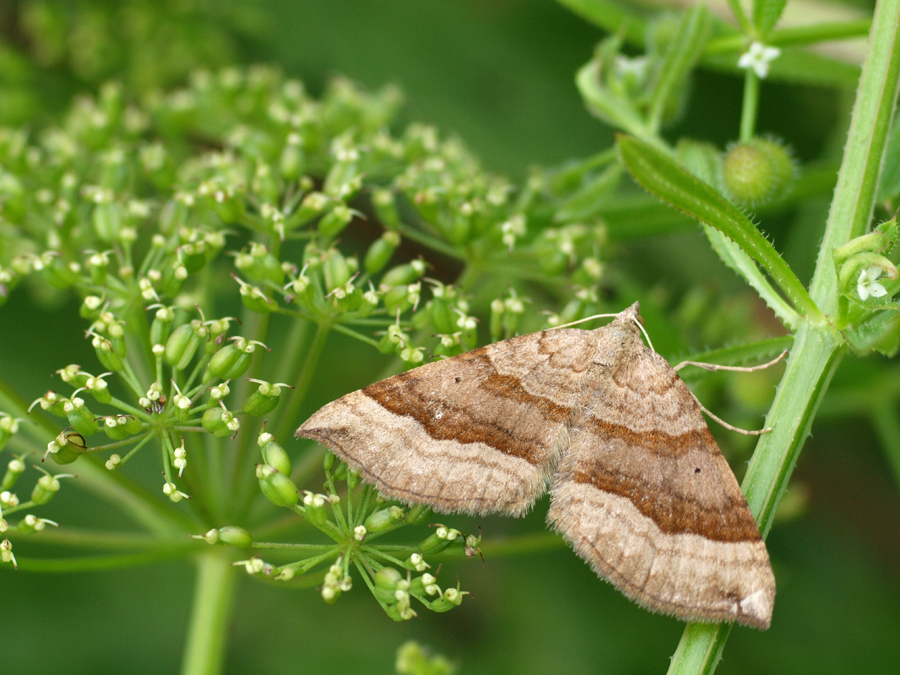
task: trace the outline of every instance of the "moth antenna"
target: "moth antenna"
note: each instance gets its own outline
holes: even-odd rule
[[[573,326],[600,318],[610,318],[619,316],[619,313],[606,313],[604,314],[598,314],[587,317],[565,324],[549,328],[546,330],[553,330],[565,328]]]
[[[725,370],[739,372],[752,372],[768,368],[776,364],[785,358],[789,350],[784,350],[781,354],[774,359],[764,364],[750,367],[728,366],[698,362],[686,361],[674,366],[674,370],[678,371],[683,367],[691,365],[696,366],[711,371]]]
[[[655,348],[654,348],[647,332],[640,321],[636,317],[632,317],[634,322],[640,330],[644,337],[651,351],[655,352]]]

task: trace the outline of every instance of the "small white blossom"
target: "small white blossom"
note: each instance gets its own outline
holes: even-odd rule
[[[354,528],[354,538],[358,541],[362,541],[366,535],[367,531],[364,525],[359,525]]]
[[[877,281],[883,274],[882,268],[877,266],[871,266],[861,271],[857,284],[857,291],[861,300],[866,301],[869,297],[876,298],[885,296],[887,292],[884,286]]]
[[[738,67],[744,69],[752,69],[759,78],[764,78],[767,76],[771,62],[778,58],[781,54],[781,50],[775,47],[767,46],[754,40],[747,52],[743,53],[738,62]]]

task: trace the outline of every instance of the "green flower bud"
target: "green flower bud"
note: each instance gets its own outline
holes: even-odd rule
[[[332,249],[328,251],[323,270],[326,288],[330,292],[336,288],[345,284],[349,281],[352,275],[346,259],[337,249]]]
[[[432,611],[441,613],[457,607],[461,604],[463,596],[468,594],[468,592],[463,592],[456,588],[450,588],[445,590],[441,598],[427,604]]]
[[[84,404],[83,399],[75,397],[65,403],[64,406],[69,423],[75,431],[84,436],[89,436],[97,432],[99,428],[93,414]]]
[[[12,437],[14,435],[18,432],[19,426],[19,421],[5,413],[0,413],[0,451],[4,448]]]
[[[388,189],[379,189],[373,191],[371,200],[372,204],[381,223],[387,228],[394,230],[399,226],[400,220],[393,191]]]
[[[237,431],[240,426],[239,422],[230,411],[221,407],[212,407],[204,412],[201,422],[203,427],[217,437],[223,437],[228,436]]]
[[[97,377],[89,376],[82,387],[91,394],[95,400],[101,403],[107,404],[111,402],[112,398],[109,392],[107,383],[103,378],[108,372]]]
[[[306,168],[306,157],[303,148],[297,143],[290,143],[291,136],[297,136],[295,133],[288,136],[288,142],[283,149],[279,163],[280,172],[286,180],[297,180],[304,172]]]
[[[120,235],[124,219],[121,207],[118,203],[102,202],[96,204],[92,216],[93,225],[96,233],[102,240],[112,243],[117,243]],[[107,199],[112,199],[111,194]]]
[[[163,271],[161,282],[161,290],[164,295],[170,298],[175,298],[181,291],[188,276],[188,270],[181,263],[177,261]]]
[[[107,283],[109,261],[108,252],[102,252],[98,253],[94,252],[88,257],[87,266],[92,282],[98,286],[103,286]]]
[[[256,473],[261,490],[266,498],[277,506],[287,507],[296,505],[299,501],[299,496],[296,485],[285,475],[279,472],[273,467],[263,464],[257,465]]]
[[[206,383],[217,377],[224,380],[234,380],[242,376],[250,368],[253,353],[258,343],[254,341],[249,341],[241,337],[236,337],[212,356],[202,381]]]
[[[426,263],[420,259],[418,259],[405,264],[400,265],[393,268],[386,272],[381,281],[381,285],[391,287],[399,285],[407,285],[413,283],[424,275],[426,270]]]
[[[218,529],[217,543],[242,548],[248,548],[253,542],[252,537],[248,531],[243,528],[236,526],[225,526]]]
[[[263,433],[259,435],[258,444],[260,447],[264,463],[274,468],[281,473],[288,476],[291,474],[292,467],[290,458],[283,447],[274,440],[271,434]]]
[[[310,192],[302,201],[295,215],[291,217],[291,222],[295,221],[299,225],[306,223],[321,215],[331,203],[331,199],[326,195],[320,192]]]
[[[59,478],[44,471],[44,475],[39,478],[32,491],[31,499],[35,504],[42,505],[48,503],[56,494],[60,488]]]
[[[418,297],[419,284],[413,284],[406,286],[395,286],[391,288],[385,293],[383,301],[385,309],[390,316],[395,316],[398,312],[402,313],[413,307],[413,300]]]
[[[58,523],[29,514],[18,523],[17,530],[24,535],[30,535],[44,530],[46,525],[49,524],[58,527]]]
[[[411,507],[405,515],[404,519],[407,524],[421,524],[431,517],[432,513],[431,507],[424,504],[419,504]]]
[[[0,484],[0,492],[11,490],[16,484],[20,477],[24,472],[26,467],[24,463],[19,457],[11,459],[7,466],[7,469]]]
[[[502,299],[498,298],[491,302],[491,312],[489,325],[491,340],[495,342],[500,340],[503,332],[503,324],[504,304]]]
[[[185,270],[187,274],[195,274],[202,270],[210,259],[210,254],[211,245],[205,240],[188,242],[179,247],[178,254],[181,267]]]
[[[262,282],[269,281],[279,286],[283,284],[285,274],[280,262],[269,251],[266,247],[258,243],[251,243],[249,253],[238,254],[235,259],[235,267],[253,281]]]
[[[81,317],[92,321],[97,319],[99,317],[104,300],[100,297],[92,295],[88,295],[84,299],[79,309],[79,313]],[[2,290],[2,284],[0,284],[0,290]]]
[[[232,273],[232,277],[239,283],[239,288],[241,300],[245,307],[254,312],[261,313],[269,313],[275,309],[275,304],[258,287],[248,284]]]
[[[65,418],[67,416],[64,409],[65,399],[61,398],[54,390],[48,390],[44,395],[32,403],[28,410],[29,412],[34,406],[39,404],[42,410],[46,411],[56,416]]]
[[[448,528],[442,525],[438,525],[433,533],[419,544],[420,553],[436,553],[444,550],[460,535],[459,531],[452,528]]]
[[[165,356],[168,363],[176,370],[184,370],[192,360],[205,335],[206,331],[199,320],[194,320],[189,323],[181,325],[173,331],[166,342]]]
[[[140,432],[143,426],[141,421],[133,416],[120,414],[103,418],[103,430],[111,440],[121,440],[135,434]]]
[[[175,315],[173,308],[162,306],[157,309],[154,315],[154,319],[150,328],[150,344],[153,345],[163,344],[167,342]]]
[[[395,230],[386,230],[369,248],[364,259],[364,264],[366,271],[370,274],[376,274],[382,270],[390,260],[394,253],[401,243],[401,237]]]
[[[390,605],[395,604],[397,600],[395,593],[403,578],[400,572],[392,567],[382,567],[374,576],[374,595],[381,601]]]
[[[367,531],[374,532],[381,532],[389,529],[396,523],[402,521],[404,516],[403,509],[397,506],[392,506],[388,508],[379,510],[374,512],[368,516],[364,523]]]
[[[325,237],[333,237],[340,233],[353,219],[355,212],[343,203],[337,203],[331,211],[323,216],[319,222],[317,228],[320,234]]]
[[[328,500],[326,496],[305,491],[303,501],[306,518],[313,524],[319,526],[323,525],[327,521],[328,514],[325,506]]]

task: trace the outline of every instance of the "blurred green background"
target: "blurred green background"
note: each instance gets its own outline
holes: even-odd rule
[[[485,166],[521,182],[531,165],[553,165],[608,148],[613,134],[586,112],[572,82],[576,69],[589,59],[602,33],[550,0],[323,0],[240,2],[1,2],[0,7],[0,122],[38,127],[67,106],[72,96],[113,77],[138,90],[180,84],[192,68],[255,63],[275,64],[317,93],[338,73],[373,89],[394,82],[406,93],[405,119],[433,123],[445,133],[458,134],[482,159]],[[488,543],[516,534],[535,533],[534,552],[510,557],[492,556],[448,563],[441,575],[462,574],[473,598],[455,611],[398,624],[389,620],[361,585],[330,607],[313,591],[286,591],[241,577],[226,663],[227,673],[391,673],[396,647],[413,638],[458,662],[460,673],[659,673],[665,670],[684,625],[637,608],[604,583],[560,541],[541,534],[546,500],[525,520],[446,518],[465,531],[483,527]],[[803,515],[775,527],[767,541],[779,586],[774,621],[766,634],[737,627],[728,642],[719,673],[900,673],[900,499],[887,464],[866,421],[839,417],[840,406],[826,407],[801,458],[794,481],[808,496]],[[0,569],[2,670],[17,673],[170,673],[179,667],[191,600],[193,569],[186,562],[155,567],[78,575],[39,575]],[[72,342],[82,327],[74,303],[51,311],[18,292],[0,312],[0,372],[30,401],[51,386],[48,375],[67,363],[92,360],[87,343]],[[852,92],[766,82],[758,128],[786,137],[802,162],[835,160],[843,143]],[[708,252],[704,238],[692,231],[620,246],[617,262],[649,286],[680,290],[706,284],[746,297],[748,292]],[[742,80],[729,74],[700,72],[687,113],[670,137],[689,135],[722,145],[737,134]],[[802,279],[810,268],[827,201],[765,226]],[[128,527],[109,507],[66,490],[48,511],[76,525],[107,523],[111,528]],[[862,365],[851,355],[836,378],[834,391],[851,391],[884,365],[875,358]],[[361,386],[380,374],[381,361],[355,369],[344,385],[322,383],[312,390],[337,394]]]

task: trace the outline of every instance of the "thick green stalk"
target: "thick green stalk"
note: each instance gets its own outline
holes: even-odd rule
[[[862,74],[845,153],[811,288],[811,297],[824,312],[832,316],[837,309],[837,285],[831,250],[865,232],[869,226],[887,134],[897,94],[900,57],[900,0],[881,0],[876,9],[868,55]],[[775,511],[829,382],[846,349],[842,336],[827,325],[812,323],[805,319],[796,334],[794,346],[767,420],[773,431],[761,438],[742,486],[764,536],[769,532]],[[729,624],[713,625],[692,624],[687,626],[670,665],[669,674],[708,674],[714,671],[731,628]]]
[[[198,577],[194,595],[191,620],[182,668],[182,675],[215,675],[221,672],[226,641],[227,627],[230,621],[234,587],[237,573],[229,558],[223,554],[224,549],[212,549],[197,559]]]

